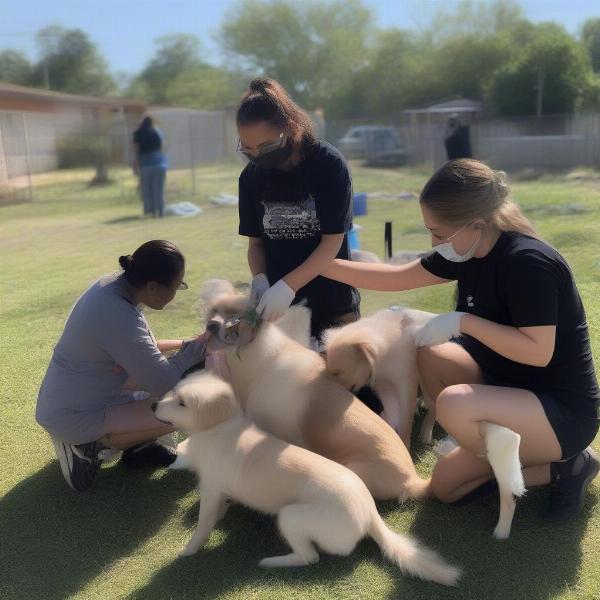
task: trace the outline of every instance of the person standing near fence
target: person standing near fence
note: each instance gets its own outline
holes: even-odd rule
[[[339,151],[329,144],[316,138],[311,118],[296,105],[279,83],[269,78],[257,78],[252,81],[237,110],[237,122],[239,137],[238,150],[250,160],[239,177],[239,234],[249,238],[248,263],[252,274],[251,299],[262,318],[269,321],[277,320],[293,303],[304,302],[311,310],[311,335],[318,342],[324,329],[359,319],[360,295],[354,287],[318,276],[334,258],[350,259],[347,235],[352,226],[352,182],[347,163]],[[379,401],[369,389],[358,395],[372,409],[379,409]]]
[[[472,158],[472,151],[470,139],[470,129],[468,125],[462,124],[459,115],[455,113],[450,116],[446,129],[444,139],[444,143],[448,160],[464,158]]]
[[[164,193],[167,165],[167,160],[162,150],[163,137],[160,131],[155,128],[151,117],[146,116],[134,134],[133,139],[135,150],[135,158],[134,171],[140,178],[140,184],[144,207],[144,215],[151,215],[155,217],[163,217],[165,205]]]

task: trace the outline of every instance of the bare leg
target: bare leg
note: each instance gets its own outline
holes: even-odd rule
[[[431,443],[432,432],[436,417],[436,403],[438,395],[448,386],[460,383],[482,383],[482,376],[480,368],[472,358],[459,344],[450,342],[434,346],[418,348],[417,361],[420,384],[425,398],[428,411],[424,418],[421,428],[420,439],[426,443]]]
[[[486,457],[486,447],[480,431],[480,422],[486,421],[506,427],[521,436],[519,456],[523,466],[526,485],[538,485],[549,481],[549,463],[560,460],[562,452],[553,430],[537,397],[527,390],[489,386],[464,384],[448,387],[439,395],[437,407],[440,424],[454,437],[461,446],[438,461],[432,477],[432,490],[441,501],[451,502],[461,497],[491,477],[491,469]]]
[[[432,476],[432,490],[436,498],[443,502],[450,503],[455,502],[493,477],[493,473],[487,458],[479,457],[462,448],[458,447],[445,456],[439,458]],[[546,465],[534,465],[523,468],[523,475],[526,487],[528,488],[540,485],[547,485],[550,481],[550,466]]]
[[[152,403],[156,401],[155,397],[109,407],[106,414],[104,442],[111,447],[119,449],[126,449],[141,443],[151,441],[175,430],[172,426],[164,424],[156,419],[151,408]]]

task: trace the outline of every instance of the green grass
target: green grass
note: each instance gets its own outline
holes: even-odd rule
[[[179,245],[188,259],[189,292],[180,292],[166,311],[146,313],[158,338],[193,335],[201,327],[194,305],[198,287],[205,278],[220,276],[239,282],[248,281],[244,240],[237,236],[237,209],[209,207],[208,198],[219,191],[236,192],[238,165],[206,167],[197,172],[197,194],[191,198],[205,209],[196,219],[141,219],[132,176],[122,170],[113,186],[91,190],[84,185],[90,173],[78,172],[36,178],[34,203],[0,207],[0,417],[0,596],[3,600],[72,598],[91,599],[269,598],[452,599],[600,599],[600,486],[593,484],[582,516],[569,525],[547,526],[537,516],[547,492],[532,490],[518,506],[510,540],[502,543],[490,537],[498,512],[495,498],[462,509],[429,502],[379,505],[388,524],[399,531],[410,533],[464,569],[464,577],[456,591],[406,577],[382,559],[374,542],[364,540],[350,558],[322,557],[320,564],[299,570],[263,571],[256,566],[259,558],[286,550],[272,519],[235,506],[196,557],[178,561],[177,553],[188,539],[197,517],[197,499],[190,474],[159,471],[153,474],[127,472],[117,464],[104,467],[93,490],[78,496],[65,486],[47,436],[33,419],[37,391],[70,305],[94,277],[116,268],[118,255],[128,253],[149,238],[167,238]],[[573,268],[588,314],[596,360],[600,360],[600,184],[598,179],[572,180],[557,175],[514,185],[514,197],[525,207],[545,238],[562,252]],[[383,221],[394,221],[394,249],[425,249],[430,241],[422,229],[417,201],[369,201],[369,215],[359,218],[363,248],[383,254]],[[370,170],[354,166],[355,191],[418,192],[428,174],[425,170]],[[363,293],[363,313],[400,301],[428,310],[445,311],[451,307],[452,285],[398,294]],[[188,173],[169,173],[170,197],[183,197],[190,184]],[[435,461],[429,448],[417,447],[415,457],[420,473],[429,473]],[[587,212],[559,215],[555,207],[582,203]]]

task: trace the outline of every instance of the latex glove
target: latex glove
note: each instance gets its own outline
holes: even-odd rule
[[[271,321],[276,320],[283,315],[295,297],[295,292],[286,283],[283,279],[280,279],[264,293],[256,309],[257,314],[264,320]]]
[[[415,339],[417,346],[432,346],[441,344],[460,334],[460,330],[461,318],[467,313],[461,312],[452,312],[440,315],[431,319],[420,329],[415,333]]]
[[[250,292],[249,303],[250,307],[256,308],[264,293],[269,289],[270,285],[268,279],[264,273],[259,273],[253,277],[251,284],[251,288]]]

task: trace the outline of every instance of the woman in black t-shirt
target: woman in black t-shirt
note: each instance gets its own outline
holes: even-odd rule
[[[475,160],[461,159],[448,162],[427,182],[419,198],[426,228],[431,232],[433,251],[419,260],[400,266],[358,263],[335,260],[323,273],[327,277],[368,289],[399,291],[457,280],[458,296],[456,311],[433,318],[418,334],[420,375],[428,395],[436,401],[437,419],[460,446],[438,461],[432,476],[432,490],[441,501],[452,502],[482,494],[492,475],[479,425],[483,420],[505,426],[521,435],[520,455],[526,486],[551,483],[551,508],[545,513],[548,520],[559,521],[572,517],[581,510],[586,488],[600,469],[600,463],[589,446],[598,431],[599,390],[594,369],[585,314],[571,271],[563,257],[553,248],[539,239],[531,224],[510,199],[504,175]]]
[[[347,233],[352,226],[352,186],[349,170],[343,157],[336,149],[314,137],[312,123],[308,115],[296,105],[276,81],[264,77],[252,81],[238,108],[239,151],[250,160],[239,177],[239,233],[249,238],[248,261],[252,276],[252,297],[259,313],[265,320],[275,320],[293,303],[304,301],[312,312],[312,335],[318,338],[326,327],[357,319],[360,299],[357,291],[348,285],[320,277],[320,273],[333,258],[349,259]]]

